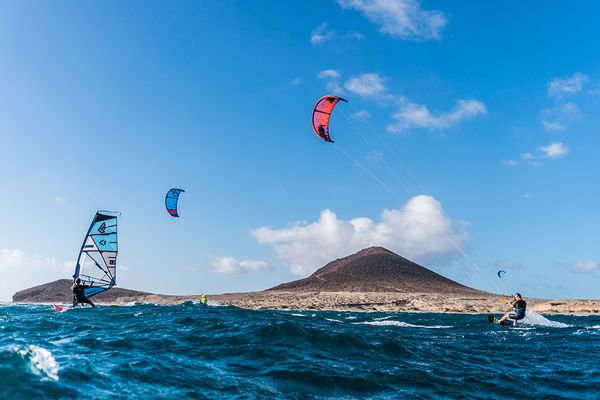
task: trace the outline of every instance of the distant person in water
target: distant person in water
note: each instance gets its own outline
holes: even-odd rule
[[[94,303],[85,295],[85,289],[89,288],[93,285],[86,285],[82,284],[80,278],[76,278],[72,286],[73,298],[73,307],[75,307],[79,304],[83,305],[85,303],[89,304],[93,307],[96,307]]]
[[[509,305],[514,309],[514,314],[506,313],[497,323],[501,324],[509,318],[514,321],[514,326],[516,326],[518,320],[524,319],[526,312],[526,301],[522,297],[520,293],[516,293],[514,296],[514,301],[509,301],[504,304]]]
[[[207,301],[207,296],[206,294],[202,294],[201,297],[201,304],[203,305],[207,305],[208,299]]]

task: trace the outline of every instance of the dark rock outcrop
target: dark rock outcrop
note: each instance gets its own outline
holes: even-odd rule
[[[12,300],[18,303],[54,303],[67,304],[72,302],[72,295],[71,286],[73,282],[69,279],[63,279],[26,289],[25,289],[14,294]],[[115,287],[110,290],[92,297],[94,302],[106,303],[136,301],[141,297],[149,296],[151,293],[125,289]]]

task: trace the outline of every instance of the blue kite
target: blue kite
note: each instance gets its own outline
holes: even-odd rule
[[[175,217],[179,217],[177,207],[180,193],[185,192],[183,189],[173,188],[168,191],[165,200],[165,204],[167,211],[171,216]]]

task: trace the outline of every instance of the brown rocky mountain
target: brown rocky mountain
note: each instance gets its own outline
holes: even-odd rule
[[[279,285],[268,290],[302,291],[309,292],[388,292],[421,293],[483,294],[484,292],[465,286],[432,271],[381,247],[372,247],[362,250],[357,253],[331,262],[316,271],[309,277]]]

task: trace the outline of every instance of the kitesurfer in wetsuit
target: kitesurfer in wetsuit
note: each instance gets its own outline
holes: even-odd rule
[[[72,286],[73,298],[73,307],[77,306],[77,304],[81,304],[83,308],[84,303],[90,304],[92,307],[96,307],[94,303],[85,295],[85,289],[90,288],[92,284],[88,285],[82,284],[80,278],[76,278]]]
[[[508,313],[503,316],[497,323],[502,324],[505,320],[509,318],[514,321],[514,326],[516,326],[518,320],[524,319],[526,312],[526,301],[522,299],[521,293],[516,293],[514,296],[515,301],[509,301],[504,304],[509,305],[514,309],[514,314],[510,314]]]
[[[202,294],[201,297],[201,304],[203,305],[207,305],[208,299],[207,300],[207,296],[206,294]]]

